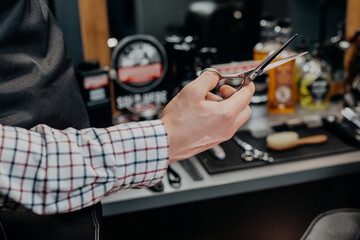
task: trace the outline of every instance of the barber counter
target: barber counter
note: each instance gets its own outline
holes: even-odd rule
[[[293,130],[299,132],[299,136],[312,132],[319,132],[324,133],[322,119],[331,116],[342,118],[340,112],[344,107],[342,102],[335,102],[327,109],[323,111],[308,111],[298,107],[294,114],[268,114],[265,105],[252,105],[252,118],[235,134],[243,139],[247,137],[247,142],[261,150],[267,151],[274,158],[273,162],[256,160],[248,162],[241,158],[241,151],[237,160],[233,153],[240,150],[234,144],[225,142],[221,145],[227,154],[225,160],[211,159],[215,157],[208,151],[192,157],[186,160],[186,164],[181,162],[175,162],[170,165],[171,169],[163,179],[161,189],[141,189],[121,191],[105,198],[102,203],[104,215],[108,216],[152,209],[162,207],[247,193],[327,179],[360,172],[360,148],[344,141],[331,131],[326,130],[325,134],[329,136],[326,144],[303,146],[282,152],[275,152],[264,148],[264,136],[269,128],[280,130]],[[189,164],[197,171],[197,176],[189,173]]]

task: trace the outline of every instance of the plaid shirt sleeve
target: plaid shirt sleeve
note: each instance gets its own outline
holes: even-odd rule
[[[3,198],[0,203],[1,207],[10,200],[15,201],[39,214],[49,214],[74,211],[94,204],[101,200],[104,196],[122,189],[146,187],[151,186],[159,182],[165,174],[168,164],[168,137],[163,123],[160,119],[151,121],[135,122],[100,129],[92,128],[77,130],[70,128],[62,131],[51,128],[45,125],[39,125],[30,130],[14,127],[0,125],[0,193]]]

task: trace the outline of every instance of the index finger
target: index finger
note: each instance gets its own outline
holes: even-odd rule
[[[227,105],[225,106],[239,112],[243,110],[251,101],[251,99],[255,91],[255,87],[253,82],[250,83],[244,86],[238,91],[237,91],[228,98],[221,102]]]

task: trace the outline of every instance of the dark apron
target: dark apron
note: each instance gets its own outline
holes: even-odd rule
[[[58,129],[70,127],[81,129],[89,126],[88,116],[77,85],[72,64],[65,47],[62,33],[56,24],[46,4],[39,0],[0,0],[0,123],[4,125],[19,126],[28,129],[38,124],[43,123]],[[101,239],[102,234],[101,221],[101,203],[72,213],[47,216],[36,215],[29,210],[13,209],[0,209],[0,239]]]

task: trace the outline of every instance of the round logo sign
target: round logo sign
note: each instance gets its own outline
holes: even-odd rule
[[[150,36],[140,35],[134,35],[136,36],[125,37],[116,47],[112,55],[112,68],[116,70],[117,76],[117,83],[123,88],[128,91],[137,93],[150,91],[158,85],[163,79],[168,67],[166,52],[163,46],[154,38]]]

